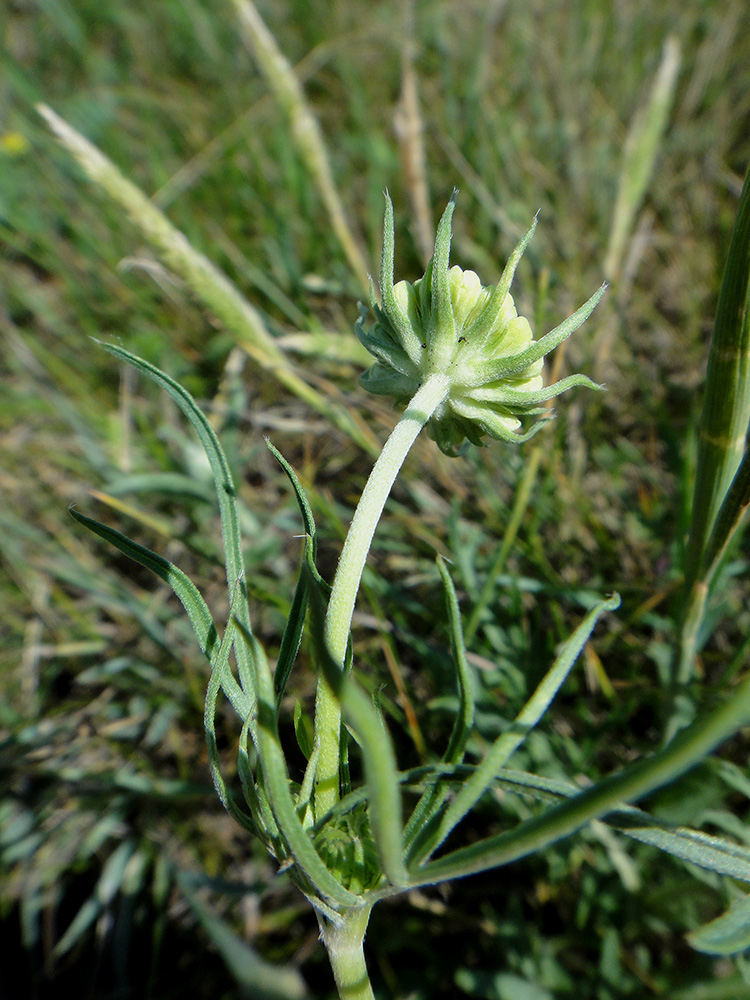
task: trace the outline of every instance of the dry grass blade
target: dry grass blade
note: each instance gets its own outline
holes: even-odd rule
[[[336,187],[320,127],[309,107],[301,87],[292,67],[281,51],[251,0],[233,0],[244,34],[269,85],[289,122],[292,134],[304,163],[320,193],[329,216],[331,227],[340,242],[350,266],[363,290],[367,293],[369,289],[368,268],[347,220],[344,207]]]
[[[157,248],[167,265],[184,280],[192,292],[235,336],[239,345],[265,370],[274,376],[283,386],[327,418],[368,452],[376,453],[376,445],[366,428],[348,411],[330,401],[300,377],[266,328],[260,315],[231,282],[207,257],[193,248],[183,233],[179,231],[139,188],[126,178],[115,165],[84,137],[47,106],[39,105],[38,110],[62,145],[73,155],[90,179],[124,210],[146,239]]]
[[[404,177],[410,196],[414,221],[412,229],[422,264],[426,267],[432,254],[435,234],[431,218],[425,147],[423,138],[424,126],[419,105],[417,76],[414,64],[415,38],[413,1],[404,5],[404,18],[405,24],[401,74],[401,95],[394,119],[394,130],[399,146]]]
[[[679,43],[674,36],[669,36],[664,45],[661,62],[646,103],[636,111],[626,137],[604,271],[607,281],[618,281],[618,300],[622,300],[628,281],[619,281],[623,276],[623,267],[627,271],[628,246],[639,239],[639,227],[634,237],[630,238],[649,183],[667,125],[677,83],[681,59]],[[615,325],[611,321],[603,326],[597,339],[595,372],[602,378],[609,358],[615,333]]]
[[[617,277],[622,261],[628,236],[632,230],[633,222],[643,200],[665,129],[672,104],[680,65],[680,48],[677,39],[671,35],[665,43],[661,62],[647,103],[638,110],[633,120],[626,139],[609,245],[605,265],[605,275],[609,281]]]

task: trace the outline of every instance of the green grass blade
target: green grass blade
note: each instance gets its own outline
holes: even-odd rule
[[[604,817],[624,803],[638,799],[671,781],[698,763],[718,745],[750,721],[750,675],[722,704],[679,733],[664,749],[581,792],[569,800],[520,825],[515,829],[453,852],[414,871],[412,885],[427,884],[464,876],[507,864],[538,851],[575,832],[593,819]]]
[[[153,572],[171,587],[185,609],[201,649],[212,665],[218,653],[219,647],[218,635],[210,612],[201,594],[186,574],[172,563],[145,547],[133,541],[118,531],[71,508],[70,513],[75,520],[115,547],[132,560]],[[229,670],[222,677],[222,687],[238,715],[244,719],[251,713],[251,702]]]
[[[126,868],[135,851],[135,844],[131,838],[121,843],[113,852],[105,862],[95,889],[91,896],[80,908],[53,950],[54,957],[59,959],[73,947],[109,904],[122,886]]]
[[[264,960],[243,940],[232,931],[228,924],[218,918],[206,907],[193,890],[192,881],[183,872],[176,877],[182,892],[211,941],[219,952],[244,994],[257,1000],[309,1000],[310,995],[301,976],[295,968],[272,965]]]
[[[750,170],[748,170],[740,199],[736,221],[721,287],[708,361],[691,522],[685,569],[686,583],[691,586],[700,578],[707,542],[715,523],[719,510],[743,456],[750,417]]]
[[[719,511],[705,551],[701,578],[709,589],[719,566],[743,520],[750,504],[750,450],[747,449]]]
[[[465,631],[465,642],[470,645],[484,616],[508,556],[515,541],[525,513],[530,502],[543,450],[541,446],[537,445],[527,453],[520,482],[515,491],[512,511],[495,559],[470,616]]]
[[[599,602],[589,613],[567,641],[558,657],[510,728],[497,739],[471,777],[465,781],[456,796],[447,809],[436,833],[425,846],[421,857],[429,855],[442,843],[458,823],[463,819],[492,784],[498,771],[525,739],[547,710],[569,673],[601,614],[616,609],[620,603],[620,597],[616,594]]]
[[[711,582],[724,552],[743,515],[747,471],[740,473],[735,490],[730,489],[743,459],[750,417],[750,172],[748,168],[742,191],[736,221],[722,283],[708,361],[704,403],[701,422],[691,521],[685,559],[685,594],[681,628],[679,658],[675,676],[678,688],[688,683],[692,677],[700,632]],[[689,719],[693,710],[678,691],[668,732],[674,731]]]
[[[235,337],[238,343],[258,365],[286,388],[328,419],[370,454],[378,454],[378,445],[363,423],[346,409],[332,402],[301,378],[266,328],[260,315],[221,271],[204,255],[195,250],[184,236],[136,185],[130,181],[92,144],[47,106],[38,104],[37,109],[59,141],[77,161],[90,179],[124,211],[146,239],[158,250],[168,267],[181,277],[198,300],[208,307]]]

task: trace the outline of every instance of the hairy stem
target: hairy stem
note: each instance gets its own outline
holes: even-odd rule
[[[321,917],[321,937],[327,950],[339,995],[342,1000],[375,1000],[369,977],[364,956],[363,944],[371,910],[370,905],[360,908],[347,911],[343,916],[342,922],[337,926]]]
[[[429,377],[414,396],[386,443],[373,469],[360,499],[341,554],[329,602],[325,626],[325,639],[333,659],[343,668],[353,612],[362,574],[375,530],[394,482],[410,448],[421,430],[445,399],[449,388],[448,378],[440,373]],[[335,804],[339,796],[339,764],[340,708],[338,700],[325,679],[321,676],[316,697],[315,738],[320,750],[316,781],[316,813],[320,817]]]

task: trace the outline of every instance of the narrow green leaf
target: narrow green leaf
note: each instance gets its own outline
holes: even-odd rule
[[[184,388],[155,366],[119,346],[96,341],[112,354],[128,363],[149,377],[169,394],[192,425],[203,447],[211,469],[219,507],[230,603],[235,600],[235,590],[239,585],[244,598],[237,607],[237,617],[246,631],[251,631],[249,609],[244,578],[244,566],[235,488],[227,459],[212,426],[189,393]],[[242,687],[252,704],[257,696],[251,661],[248,656],[248,652],[242,644],[236,651],[237,664]]]
[[[510,728],[498,738],[472,776],[463,783],[460,790],[447,809],[435,836],[430,839],[428,853],[432,853],[466,815],[492,784],[498,771],[521,744],[546,711],[567,677],[583,647],[590,636],[599,617],[603,612],[615,610],[620,605],[620,597],[616,594],[599,602],[589,613],[567,641],[558,657]]]
[[[678,733],[664,749],[581,792],[569,800],[520,825],[515,829],[471,846],[459,849],[436,861],[430,862],[414,872],[413,884],[427,884],[463,876],[503,865],[540,850],[576,831],[593,819],[603,817],[626,802],[638,799],[674,779],[699,762],[719,744],[742,726],[750,723],[750,676],[747,676],[721,705]]]
[[[308,602],[308,582],[306,573],[301,571],[297,583],[290,611],[281,641],[274,677],[277,709],[280,707],[287,683],[298,654],[303,632]],[[314,563],[317,550],[316,529],[312,509],[301,484],[293,468],[266,437],[267,446],[284,470],[293,487],[303,521],[306,534],[305,551],[310,547],[310,557]],[[307,557],[303,553],[303,567]]]
[[[300,790],[297,797],[297,809],[302,818],[304,827],[308,830],[312,825],[313,814],[312,803],[312,795],[314,788],[314,780],[316,771],[317,761],[320,751],[319,746],[312,750]]]
[[[437,564],[444,588],[450,633],[452,654],[456,673],[459,698],[459,706],[449,744],[442,759],[445,763],[452,764],[460,763],[463,759],[465,746],[474,723],[474,704],[471,671],[467,660],[458,602],[454,586],[443,558],[438,556]]]
[[[473,725],[474,717],[474,703],[470,668],[467,659],[456,592],[443,558],[438,556],[437,563],[444,589],[447,607],[453,660],[456,669],[459,703],[451,736],[442,760],[446,764],[456,764],[463,760],[465,746]],[[447,796],[447,786],[431,784],[426,789],[412,812],[404,832],[404,843],[407,850],[407,864],[411,857],[409,850],[415,836],[427,827],[440,810]]]
[[[103,908],[101,901],[94,895],[85,901],[79,909],[63,935],[56,943],[52,953],[56,959],[63,957],[80,939],[98,918]]]
[[[746,450],[730,486],[718,512],[712,531],[707,543],[700,577],[710,587],[717,570],[745,516],[750,502],[750,450]]]
[[[750,848],[703,832],[666,823],[639,809],[623,806],[604,817],[606,823],[629,837],[657,848],[677,858],[714,872],[750,882]],[[496,778],[502,787],[520,794],[529,793],[542,798],[572,798],[580,792],[580,787],[570,782],[548,778],[503,768]]]
[[[530,503],[543,451],[541,445],[537,445],[526,453],[521,480],[516,486],[512,510],[504,531],[502,542],[498,548],[497,554],[467,623],[464,634],[466,643],[470,646],[488,607],[508,555],[514,543],[521,525],[523,517]]]
[[[722,759],[713,759],[711,763],[713,771],[728,788],[740,793],[748,799],[750,799],[750,774],[746,767],[741,767],[731,761]]]
[[[706,834],[700,831],[682,827],[674,828],[657,820],[638,810],[619,811],[605,818],[606,822],[632,838],[655,847],[675,857],[703,868],[750,883],[750,849],[722,838]]]
[[[206,695],[204,710],[204,726],[211,777],[216,791],[224,807],[240,826],[265,840],[265,826],[256,802],[251,798],[252,805],[256,807],[249,816],[239,809],[225,784],[221,771],[221,762],[217,744],[215,728],[215,715],[219,689],[223,688],[225,676],[230,673],[229,662],[235,631],[234,620],[231,614],[217,653],[212,659],[212,671]],[[250,717],[248,714],[244,724],[248,726]]]
[[[118,893],[123,892],[126,879],[126,871],[136,851],[136,845],[133,840],[129,839],[119,845],[105,863],[96,890],[97,895],[105,905],[110,903]]]
[[[732,955],[750,949],[750,894],[734,902],[726,913],[686,936],[692,947],[701,952],[714,955]]]
[[[258,719],[256,744],[268,798],[280,832],[288,847],[288,856],[325,900],[344,907],[361,905],[361,898],[341,886],[322,861],[300,820],[291,792],[289,775],[279,736],[272,675],[262,647],[251,633],[246,631],[241,621],[235,620],[240,638],[248,648],[255,662],[255,670],[258,683]]]
[[[297,657],[301,643],[308,603],[308,582],[305,572],[301,571],[297,583],[290,610],[281,640],[274,678],[276,690],[276,704],[278,713],[285,692],[287,683]],[[305,542],[305,549],[313,544],[308,535]]]
[[[462,967],[456,972],[455,981],[462,993],[485,1000],[554,1000],[553,994],[546,988],[519,975],[504,972],[488,973]]]
[[[750,171],[748,167],[740,199],[733,235],[723,277],[709,354],[703,411],[701,421],[691,521],[685,559],[685,585],[679,654],[674,677],[680,687],[692,678],[700,631],[708,599],[709,585],[742,518],[746,504],[748,470],[745,462],[741,468],[750,420]],[[693,706],[677,692],[668,731],[674,731],[690,716]]]
[[[290,481],[293,488],[304,524],[305,533],[316,543],[316,528],[312,508],[299,479],[294,469],[277,448],[272,443],[266,436],[265,441],[266,445],[281,466]]]
[[[250,810],[250,815],[259,817],[258,825],[260,830],[265,831],[266,842],[274,857],[281,858],[286,857],[286,846],[281,837],[265,791],[262,770],[258,771],[256,785],[256,776],[253,770],[248,749],[250,741],[249,718],[243,725],[240,736],[238,754],[238,773],[240,777],[244,798]]]
[[[310,995],[304,982],[298,971],[292,967],[276,966],[265,961],[224,922],[217,917],[202,903],[185,876],[181,872],[176,878],[183,894],[212,942],[219,952],[238,984],[255,1000],[308,1000]]]
[[[306,760],[310,759],[313,750],[312,743],[307,727],[308,720],[304,717],[302,706],[299,700],[295,701],[293,720],[294,724],[295,734],[297,739],[298,745]]]
[[[120,890],[126,867],[135,849],[133,840],[126,840],[115,849],[105,863],[93,894],[82,905],[53,950],[54,957],[59,958],[66,954],[80,939],[98,918],[102,911]]]
[[[105,489],[108,497],[119,497],[136,493],[169,495],[181,498],[190,497],[209,502],[213,501],[214,492],[209,485],[184,474],[173,472],[159,472],[158,473],[126,474],[116,475],[108,480]]]

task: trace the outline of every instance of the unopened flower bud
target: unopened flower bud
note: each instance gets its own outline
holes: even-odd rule
[[[367,312],[364,308],[356,327],[358,338],[377,361],[359,379],[364,388],[378,394],[392,396],[401,406],[409,402],[431,374],[446,375],[450,388],[445,400],[430,419],[427,430],[445,454],[458,455],[469,442],[480,446],[484,435],[508,441],[525,441],[539,430],[544,421],[537,421],[523,433],[520,417],[545,413],[544,403],[575,385],[601,388],[584,375],[572,375],[544,388],[542,376],[543,358],[576,330],[588,317],[605,291],[605,284],[567,320],[536,342],[527,318],[518,315],[509,289],[517,266],[536,228],[536,219],[511,256],[497,286],[486,289],[474,271],[449,266],[452,216],[455,204],[455,191],[439,223],[433,256],[423,277],[412,283],[403,280],[394,286],[394,220],[392,203],[387,195],[380,279],[381,301],[380,306],[371,287],[371,306],[377,322],[366,332],[363,325]]]

